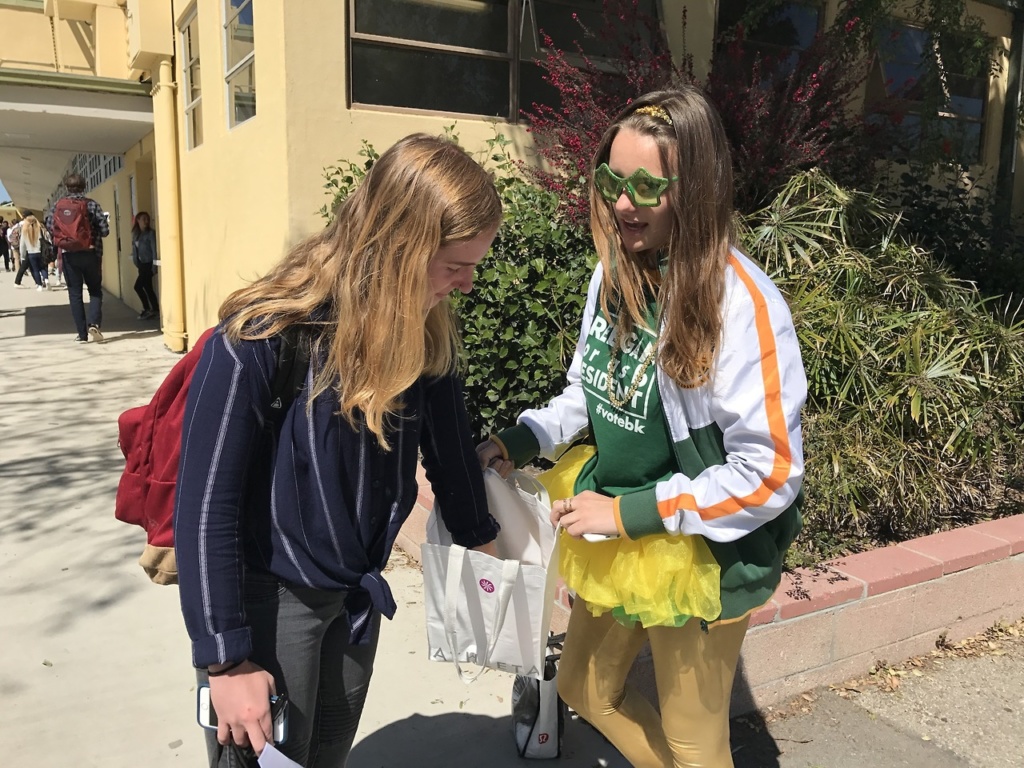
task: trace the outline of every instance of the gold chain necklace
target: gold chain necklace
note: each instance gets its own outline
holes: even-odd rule
[[[631,401],[643,380],[650,365],[656,356],[657,350],[657,341],[655,341],[650,352],[645,358],[632,378],[630,386],[621,400],[614,395],[614,373],[618,363],[615,354],[620,351],[618,347],[609,350],[609,361],[608,365],[606,389],[611,405],[618,409],[622,409],[626,403]]]

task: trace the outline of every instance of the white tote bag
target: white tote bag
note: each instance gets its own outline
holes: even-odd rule
[[[515,471],[504,481],[494,470],[487,470],[484,477],[489,507],[502,529],[496,541],[500,559],[453,544],[435,505],[427,523],[427,539],[421,549],[424,577],[429,659],[453,662],[461,679],[471,683],[486,667],[543,680],[548,635],[557,578],[557,535],[549,520],[550,504],[544,487],[535,479]],[[464,662],[480,666],[476,673],[468,673],[461,668]]]

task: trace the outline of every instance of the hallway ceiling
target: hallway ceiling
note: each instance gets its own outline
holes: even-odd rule
[[[122,154],[153,130],[151,99],[147,96],[96,92],[24,85],[0,84],[0,180],[18,206],[41,210],[75,153]]]

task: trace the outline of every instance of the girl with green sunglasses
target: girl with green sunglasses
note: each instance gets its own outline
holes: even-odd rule
[[[592,278],[567,388],[544,407],[523,412],[515,425],[478,446],[478,459],[507,470],[543,455],[571,478],[552,508],[552,522],[562,526],[560,568],[565,584],[576,594],[558,674],[559,693],[568,704],[606,736],[634,767],[732,767],[729,743],[729,701],[740,650],[751,614],[769,601],[780,581],[783,556],[799,530],[803,468],[800,416],[807,385],[792,319],[783,297],[764,273],[732,244],[733,190],[730,148],[718,114],[700,90],[688,87],[642,95],[613,121],[597,149],[591,188],[591,224],[600,262]],[[636,657],[649,643],[660,712],[625,681]]]

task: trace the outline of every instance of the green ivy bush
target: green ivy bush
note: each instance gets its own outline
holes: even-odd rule
[[[564,221],[557,196],[524,179],[506,152],[507,140],[500,136],[490,141],[490,159],[498,172],[496,179],[505,217],[489,257],[479,270],[472,293],[458,298],[455,305],[462,321],[466,360],[465,380],[467,401],[473,425],[480,435],[509,426],[522,410],[545,403],[565,386],[565,373],[574,352],[587,289],[596,258],[589,231]]]

